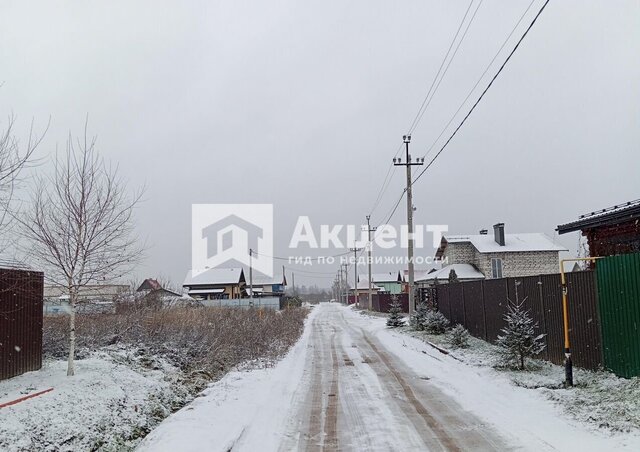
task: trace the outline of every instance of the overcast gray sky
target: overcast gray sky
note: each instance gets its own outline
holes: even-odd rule
[[[418,109],[468,5],[469,1],[201,1],[164,2],[158,1],[103,2],[3,1],[0,13],[0,115],[16,114],[23,138],[32,119],[42,128],[51,116],[51,126],[38,154],[45,157],[64,144],[67,133],[80,134],[88,113],[90,132],[98,136],[98,150],[108,159],[117,163],[133,187],[145,184],[148,190],[136,216],[140,231],[151,246],[138,277],[164,275],[181,284],[190,263],[190,215],[192,203],[275,203],[276,253],[288,255],[289,238],[298,215],[309,215],[316,223],[362,223],[371,208],[395,151]],[[476,111],[435,164],[415,186],[416,223],[449,225],[453,233],[473,233],[498,221],[506,222],[506,232],[544,232],[553,237],[556,224],[576,219],[579,214],[640,197],[640,57],[640,1],[581,1],[553,0]],[[412,153],[419,157],[432,144],[531,0],[485,0],[425,116],[413,134]],[[380,223],[403,189],[404,175],[397,170],[371,222]],[[544,1],[536,0],[506,49],[511,47]],[[299,275],[296,283],[329,285],[329,279]],[[575,253],[577,234],[557,239]],[[406,211],[403,202],[392,222],[401,223]],[[507,54],[505,50],[488,73],[493,74]],[[331,272],[337,266],[312,269]]]

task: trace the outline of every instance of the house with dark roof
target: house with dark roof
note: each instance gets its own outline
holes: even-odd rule
[[[201,271],[195,270],[190,270],[186,275],[183,287],[189,295],[197,299],[202,300],[233,299],[246,297],[246,281],[243,269],[239,267],[227,268],[216,268],[205,269]]]
[[[156,280],[158,279],[146,278],[136,290],[137,293],[143,294],[143,298],[152,297],[179,297],[182,295],[175,292],[165,288]]]
[[[489,235],[486,229],[475,235],[444,235],[434,257],[445,261],[445,265],[455,269],[459,279],[463,275],[467,280],[480,279],[481,274],[487,279],[509,277],[520,277],[544,274],[559,273],[559,251],[568,251],[564,247],[553,242],[549,237],[542,233],[524,233],[506,234],[504,223],[498,223],[493,226],[494,235]],[[445,271],[442,275],[442,282],[448,277],[449,272]],[[455,267],[459,264],[468,264],[464,267]]]
[[[563,234],[580,231],[587,240],[590,257],[597,257],[640,252],[640,200],[636,200],[581,215],[578,220],[557,226],[558,233]]]
[[[253,289],[253,297],[280,297],[284,295],[287,284],[287,280],[283,270],[282,275],[274,275],[273,277],[269,277],[254,273],[252,278],[251,285]],[[250,281],[247,281],[246,290],[248,295],[251,295]]]

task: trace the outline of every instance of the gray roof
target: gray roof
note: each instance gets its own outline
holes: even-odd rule
[[[237,284],[240,282],[243,275],[243,269],[240,267],[235,267],[233,268],[211,268],[199,271],[189,270],[184,281],[183,286],[208,285],[220,285]]]
[[[399,272],[391,272],[387,273],[376,273],[371,275],[371,280],[376,283],[399,282],[400,278]],[[367,276],[364,276],[365,281]]]
[[[439,281],[448,281],[450,272],[450,271],[454,269],[459,280],[478,280],[485,279],[485,276],[471,264],[452,264],[446,266],[441,269],[423,276],[416,278],[416,282],[425,282],[438,280]]]
[[[481,253],[518,252],[543,251],[567,251],[566,248],[553,242],[553,240],[543,233],[520,233],[516,234],[505,234],[505,245],[501,246],[495,240],[493,235],[448,235],[443,236],[443,243],[461,243],[466,242],[470,243]]]

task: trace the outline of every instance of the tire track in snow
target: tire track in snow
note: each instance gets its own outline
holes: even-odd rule
[[[482,451],[507,450],[506,444],[496,433],[474,416],[464,410],[434,387],[418,376],[404,365],[390,356],[379,341],[364,330],[351,325],[340,313],[346,328],[350,330],[355,338],[360,339],[358,346],[376,356],[382,365],[376,365],[376,358],[370,358],[372,367],[383,381],[392,386],[398,386],[399,396],[396,400],[412,422],[429,450],[439,450],[454,451],[467,450]],[[416,423],[416,413],[422,421]],[[413,379],[417,383],[410,383],[408,379]]]

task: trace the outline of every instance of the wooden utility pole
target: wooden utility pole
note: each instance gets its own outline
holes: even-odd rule
[[[252,258],[253,252],[251,248],[249,251],[250,262],[249,269],[250,289],[250,306],[253,306],[254,303],[253,298],[253,280],[252,273],[253,275],[252,268]]]
[[[357,253],[363,249],[360,248],[356,248],[354,247],[349,250],[354,252],[354,283],[355,281],[354,290],[354,301],[355,305],[359,307],[358,288],[357,286],[358,284],[357,259]]]
[[[348,265],[346,264],[341,264],[341,270],[343,266],[345,271],[344,276],[344,285],[345,293],[344,291],[345,299],[345,304],[348,305],[348,283],[347,279],[348,275]]]
[[[375,232],[377,228],[371,228],[370,223],[370,215],[366,216],[367,221],[368,243],[368,281],[369,279],[368,286],[368,304],[367,309],[370,310],[372,309],[372,279],[371,281],[372,275],[372,247],[373,245],[371,237],[371,232]]]
[[[394,166],[406,166],[406,172],[407,216],[408,240],[408,279],[409,291],[408,296],[409,314],[413,315],[415,309],[414,288],[414,249],[413,226],[413,212],[412,189],[411,167],[415,165],[424,165],[424,158],[418,158],[413,163],[409,151],[409,144],[411,140],[411,135],[404,135],[403,140],[405,145],[406,155],[405,162],[400,158],[393,158]]]

